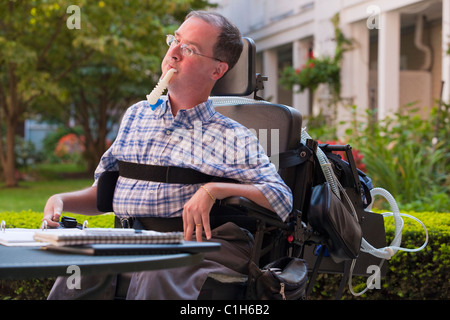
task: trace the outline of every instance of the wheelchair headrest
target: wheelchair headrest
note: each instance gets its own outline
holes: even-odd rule
[[[256,51],[254,42],[252,39],[244,37],[243,40],[243,50],[239,59],[235,66],[230,70],[220,79],[216,83],[211,93],[212,96],[247,96],[257,91],[256,71],[255,62]]]

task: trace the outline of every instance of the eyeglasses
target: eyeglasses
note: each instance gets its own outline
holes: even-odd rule
[[[188,57],[194,55],[194,54],[200,56],[216,60],[216,61],[223,62],[223,61],[217,58],[201,54],[196,52],[192,49],[190,48],[188,44],[181,44],[180,49],[183,56]],[[169,47],[180,44],[180,42],[176,39],[174,35],[167,35],[166,38],[166,42]]]

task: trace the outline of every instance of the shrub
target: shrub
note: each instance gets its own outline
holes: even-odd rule
[[[29,210],[18,212],[0,212],[0,221],[4,220],[7,228],[31,228],[33,229],[40,228],[42,221],[43,213]],[[112,214],[107,214],[95,216],[90,216],[75,214],[68,214],[68,216],[75,218],[81,223],[85,220],[87,220],[89,224],[89,227],[102,228],[110,228],[114,227],[114,220]],[[63,214],[63,216],[67,214]]]
[[[84,137],[79,137],[74,133],[70,133],[61,137],[58,142],[56,146],[53,154],[64,161],[75,162],[79,162],[85,149],[84,146]]]
[[[448,276],[450,269],[450,213],[427,212],[419,213],[409,212],[410,215],[414,216],[423,222],[427,228],[429,235],[429,242],[425,249],[413,253],[398,251],[387,264],[388,270],[385,278],[381,279],[381,289],[368,290],[362,297],[354,297],[347,288],[344,292],[343,299],[400,300],[400,299],[413,300],[450,299]],[[333,299],[339,285],[341,275],[320,274],[310,299]],[[425,237],[423,229],[418,223],[411,219],[403,218],[405,223],[402,235],[402,247],[411,248],[417,248],[423,244]],[[352,283],[355,292],[360,292],[365,288],[367,279],[363,277],[353,277]],[[387,241],[388,245],[392,240],[395,232],[392,218],[385,219]]]
[[[437,125],[437,111],[433,111],[429,119],[422,119],[413,108],[406,114],[399,113],[378,122],[358,123],[354,122],[352,128],[347,129],[348,140],[350,144],[364,155],[363,161],[366,165],[368,174],[372,179],[374,186],[385,188],[404,206],[409,203],[407,210],[422,211],[431,211],[450,212],[450,206],[450,163],[449,159],[450,151],[447,141],[448,127],[444,122],[450,117],[449,109],[447,105],[442,111],[438,119],[443,123],[440,130]]]

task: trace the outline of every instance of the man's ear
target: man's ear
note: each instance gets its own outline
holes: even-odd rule
[[[225,62],[219,62],[213,73],[212,78],[213,76],[213,80],[217,81],[218,80],[228,71],[228,64]]]

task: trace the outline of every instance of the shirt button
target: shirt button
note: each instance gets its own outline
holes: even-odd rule
[[[172,132],[171,130],[166,130],[166,135],[170,135]]]

